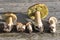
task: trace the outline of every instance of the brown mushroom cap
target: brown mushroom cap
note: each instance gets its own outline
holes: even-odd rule
[[[6,20],[10,17],[12,17],[13,21],[17,20],[17,17],[14,13],[10,12],[5,12],[7,13],[3,14],[3,19]]]

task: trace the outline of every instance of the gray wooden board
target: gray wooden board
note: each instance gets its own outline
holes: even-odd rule
[[[42,34],[38,33],[30,33],[32,34],[24,33],[20,33],[22,32],[18,33],[14,32],[10,33],[0,33],[0,40],[60,40],[60,0],[37,0],[39,1],[35,0],[0,0],[0,19],[2,19],[1,14],[4,14],[1,12],[6,12],[10,11],[11,12],[16,12],[17,18],[18,16],[18,21],[24,23],[28,22],[26,21],[31,21],[27,15],[27,11],[28,7],[37,3],[42,3],[46,4],[49,10],[49,13],[45,20],[48,20],[49,17],[54,16],[58,19],[57,28],[57,30],[55,34],[53,35],[50,33],[46,33]],[[47,25],[46,22],[45,24]]]

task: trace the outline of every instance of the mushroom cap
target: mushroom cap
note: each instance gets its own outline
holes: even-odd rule
[[[28,12],[28,16],[32,19],[34,20],[35,18],[35,14],[33,14],[37,11],[40,11],[41,15],[41,17],[42,19],[46,17],[48,14],[48,9],[46,5],[44,4],[37,4],[30,6],[27,11]]]
[[[57,18],[52,16],[52,17],[49,18],[49,23],[53,24],[51,23],[54,23],[52,22],[57,23]]]
[[[3,19],[6,20],[10,17],[12,17],[13,21],[17,20],[17,16],[13,13],[12,12],[8,12],[4,14],[3,15]]]

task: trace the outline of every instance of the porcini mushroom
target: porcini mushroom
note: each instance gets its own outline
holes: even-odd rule
[[[19,22],[17,22],[16,25],[17,31],[21,32],[25,31],[26,27],[26,26]]]
[[[43,31],[43,26],[42,19],[46,17],[48,14],[48,9],[46,5],[44,4],[36,4],[28,8],[28,16],[33,20],[35,20],[37,26],[42,33]]]
[[[30,34],[33,30],[32,28],[32,24],[33,23],[30,22],[26,23],[26,26],[29,31]]]
[[[56,31],[56,30],[57,18],[55,17],[50,17],[49,20],[50,25],[49,28],[50,26],[50,31],[51,33],[55,33]]]
[[[4,28],[4,31],[9,32],[11,31],[13,26],[16,22],[17,20],[17,16],[11,12],[5,12],[7,13],[3,14],[3,19],[6,21],[7,27]]]

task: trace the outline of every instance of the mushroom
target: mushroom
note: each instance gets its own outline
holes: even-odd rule
[[[33,23],[30,22],[26,23],[26,27],[29,31],[30,34],[33,30],[32,28],[32,24]]]
[[[42,32],[43,32],[43,26],[42,19],[46,17],[48,14],[48,9],[46,5],[44,4],[36,4],[34,5],[30,7],[29,6],[27,13],[28,11],[28,16],[33,20],[35,20],[36,27]]]
[[[50,17],[49,20],[50,25],[49,28],[50,26],[50,31],[51,33],[55,33],[56,31],[56,30],[57,18],[55,17]]]
[[[16,25],[17,31],[21,32],[25,31],[26,27],[26,26],[19,22],[17,22]]]
[[[11,31],[14,24],[14,22],[15,24],[17,20],[17,16],[11,12],[5,12],[7,13],[3,14],[3,18],[6,22],[7,26],[5,27],[4,25],[4,31],[9,32]]]

